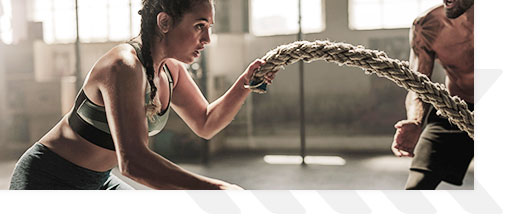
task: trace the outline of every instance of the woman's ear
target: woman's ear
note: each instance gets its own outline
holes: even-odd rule
[[[168,14],[164,12],[160,12],[157,16],[157,23],[159,31],[163,34],[166,34],[171,28],[171,18]]]

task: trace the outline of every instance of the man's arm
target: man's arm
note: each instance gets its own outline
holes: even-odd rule
[[[414,48],[411,48],[410,58],[409,62],[410,64],[410,68],[414,71],[419,72],[426,75],[426,76],[430,77],[432,73],[434,65],[434,53],[423,51],[419,51],[419,53],[415,52]],[[425,104],[418,96],[415,92],[410,91],[407,95],[405,103],[407,114],[407,120],[414,121],[420,125],[422,124],[424,118],[425,110]]]
[[[422,129],[422,125],[426,108],[425,103],[420,100],[415,92],[410,92],[407,94],[405,103],[407,114],[407,120],[402,120],[395,124],[396,131],[392,146],[392,150],[395,155],[400,157],[405,156],[413,157],[413,152],[419,138]],[[434,40],[433,37],[437,34],[425,34],[429,31],[439,31],[436,29],[423,29],[423,22],[427,21],[426,16],[415,20],[410,31],[410,43],[411,47],[410,56],[410,66],[412,70],[422,73],[429,77],[432,73],[434,65],[435,53],[432,51],[431,46]]]

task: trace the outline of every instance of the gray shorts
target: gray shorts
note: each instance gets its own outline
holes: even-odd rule
[[[27,150],[17,162],[14,171],[12,175],[9,189],[14,190],[129,190],[133,188],[112,174],[110,170],[103,172],[99,172],[84,168],[66,160],[53,152],[41,143],[36,143]]]

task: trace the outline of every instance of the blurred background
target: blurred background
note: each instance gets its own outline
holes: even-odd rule
[[[191,171],[238,184],[247,189],[403,189],[411,159],[394,157],[390,151],[395,123],[405,117],[404,101],[407,92],[386,79],[365,75],[362,70],[323,62],[304,64],[304,119],[301,123],[299,89],[299,68],[297,63],[280,72],[266,94],[251,94],[233,122],[213,139],[206,141],[196,136],[174,112],[164,130],[150,139],[150,147],[161,155]],[[114,46],[138,35],[140,27],[140,16],[136,13],[141,7],[141,0],[0,0],[0,189],[7,189],[14,164],[21,154],[59,121],[70,109],[86,75],[97,59]],[[216,0],[216,23],[212,32],[212,40],[200,59],[187,68],[210,103],[225,92],[252,61],[279,45],[295,42],[299,31],[299,0]],[[409,28],[414,18],[436,4],[442,4],[442,0],[302,0],[302,39],[310,41],[320,39],[345,42],[384,51],[392,58],[409,60]],[[463,185],[459,187],[442,184],[438,189],[473,189],[473,162]],[[439,64],[435,64],[434,81],[443,82],[444,74]],[[125,178],[130,184],[139,189],[147,189]]]

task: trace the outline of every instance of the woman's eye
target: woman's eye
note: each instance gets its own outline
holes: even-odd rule
[[[203,24],[198,24],[197,26],[196,24],[196,29],[199,30],[201,30],[205,28],[205,25]]]

